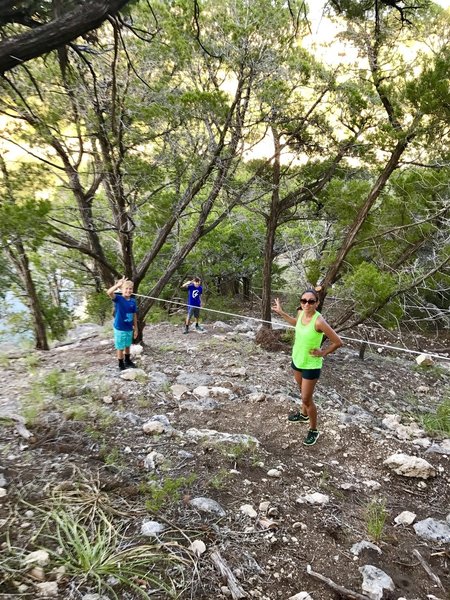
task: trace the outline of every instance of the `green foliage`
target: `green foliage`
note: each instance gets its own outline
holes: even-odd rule
[[[110,319],[112,319],[113,309],[111,300],[105,292],[91,292],[86,295],[86,305],[85,310],[87,319],[99,324],[103,325]]]
[[[197,477],[194,473],[186,477],[182,476],[177,478],[166,478],[160,483],[155,476],[151,478],[147,482],[140,485],[140,492],[150,497],[145,502],[146,509],[151,512],[157,512],[163,508],[178,502],[181,498],[182,491],[194,483]]]
[[[450,395],[448,395],[437,408],[435,412],[426,414],[422,418],[422,424],[426,431],[430,435],[435,435],[450,436]]]
[[[58,545],[58,552],[51,552],[53,565],[64,565],[66,576],[75,578],[80,583],[86,582],[97,589],[100,594],[104,593],[116,599],[123,597],[123,593],[132,592],[145,600],[149,600],[156,589],[169,599],[178,596],[171,584],[165,580],[164,572],[166,567],[180,567],[182,561],[174,555],[169,555],[162,547],[155,544],[137,543],[127,539],[124,527],[116,528],[102,509],[96,508],[94,519],[87,519],[73,509],[61,507],[58,511],[53,511],[48,517],[46,539]],[[119,581],[120,592],[109,583],[112,578]],[[145,583],[145,588],[137,584],[137,580]],[[181,569],[178,568],[178,576],[182,575]],[[147,593],[146,589],[152,589],[152,594]],[[47,541],[46,548],[50,545]]]
[[[214,474],[212,478],[208,481],[207,485],[211,487],[216,490],[223,489],[226,485],[231,476],[230,472],[227,469],[221,468],[218,472]]]
[[[386,509],[385,500],[373,498],[367,505],[365,509],[365,513],[367,532],[369,536],[374,542],[378,542],[382,539],[386,520],[388,516]]]

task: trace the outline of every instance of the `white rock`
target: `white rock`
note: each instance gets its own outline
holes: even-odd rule
[[[144,521],[141,526],[141,534],[148,537],[156,537],[165,530],[165,525],[162,524],[156,521]]]
[[[351,553],[356,556],[359,556],[362,550],[367,549],[372,549],[378,552],[378,554],[382,554],[382,552],[380,548],[371,542],[369,541],[363,540],[363,541],[353,544],[353,545],[350,550]]]
[[[132,357],[136,357],[141,355],[143,352],[143,347],[139,344],[132,344],[130,347],[130,353]]]
[[[154,450],[151,452],[145,457],[144,462],[144,466],[146,469],[151,471],[154,470],[165,461],[164,456],[160,453]]]
[[[138,379],[142,379],[143,380],[148,378],[147,373],[142,369],[136,368],[134,369],[127,369],[123,371],[120,375],[121,379],[129,381],[134,381]]]
[[[107,395],[109,396],[103,396],[102,400],[104,404],[112,404],[113,401],[112,396]]]
[[[378,482],[374,480],[366,480],[362,482],[365,486],[374,491],[376,491],[380,489],[381,488],[381,484]]]
[[[313,494],[308,494],[303,497],[304,501],[305,501],[309,504],[314,505],[324,505],[328,503],[329,501],[329,496],[318,492],[314,492]]]
[[[383,571],[372,565],[365,565],[359,569],[363,576],[362,591],[372,600],[381,600],[383,596],[383,590],[395,591],[395,587],[394,583],[390,576]]]
[[[95,593],[92,594],[88,593],[82,597],[82,600],[110,600],[108,596],[102,595]]]
[[[431,366],[435,363],[434,362],[432,358],[429,354],[421,354],[415,358],[416,362],[416,363],[421,366]]]
[[[280,478],[282,474],[278,469],[271,469],[267,472],[267,476],[273,478]]]
[[[231,389],[221,386],[214,386],[210,388],[210,394],[209,392],[210,397],[220,399],[225,399],[230,397],[233,393]]]
[[[178,400],[182,398],[182,396],[188,393],[189,393],[189,389],[186,385],[178,384],[173,384],[175,385],[171,386],[171,391],[174,397],[174,398]]]
[[[409,525],[413,523],[417,515],[415,513],[408,511],[402,511],[398,516],[394,518],[394,522],[397,524],[402,525]]]
[[[189,547],[190,550],[198,557],[200,556],[206,551],[206,547],[205,543],[201,540],[195,540]]]
[[[236,377],[241,376],[245,376],[247,371],[245,367],[237,367],[239,368],[235,368],[230,371],[230,375]]]
[[[24,561],[26,565],[37,564],[43,567],[49,563],[50,557],[48,552],[44,550],[38,550],[30,553],[25,557]]]
[[[150,420],[144,424],[142,428],[143,428],[144,433],[148,434],[149,435],[158,435],[163,433],[166,431],[166,427],[160,421]]]
[[[193,391],[193,394],[198,397],[203,398],[205,398],[209,396],[210,390],[207,386],[197,386]]]
[[[248,400],[251,402],[262,402],[266,400],[266,394],[264,393],[253,393],[248,396]]]
[[[249,504],[245,504],[240,507],[240,512],[250,517],[251,518],[256,518],[257,516],[257,512],[253,507],[253,506]]]
[[[36,584],[36,587],[38,591],[38,597],[58,597],[58,584],[55,580],[54,582],[44,582]]]
[[[263,513],[266,513],[269,509],[270,505],[270,501],[261,501],[259,505],[259,511]]]
[[[5,497],[7,494],[7,490],[5,488],[1,487],[0,488],[0,498]]]
[[[439,521],[431,518],[427,518],[413,525],[416,535],[427,540],[446,544],[450,543],[450,525],[445,521]]]
[[[226,515],[226,513],[222,506],[217,502],[211,499],[204,497],[197,497],[189,501],[189,505],[193,507],[202,512],[213,514],[221,517]]]
[[[392,454],[388,459],[386,459],[383,463],[396,473],[406,477],[419,477],[425,479],[436,476],[436,472],[432,465],[427,461],[419,457],[407,455],[402,453]]]
[[[289,599],[287,600],[313,600],[313,599],[308,592],[303,591],[298,593],[293,596],[289,597]]]

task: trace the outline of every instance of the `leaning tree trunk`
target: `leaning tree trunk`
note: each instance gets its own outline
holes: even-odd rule
[[[270,212],[266,219],[266,227],[267,227],[265,240],[262,291],[262,319],[267,322],[263,323],[263,327],[270,328],[271,314],[271,284],[272,268],[274,257],[274,249],[276,232],[278,224],[278,215],[280,200],[279,190],[280,182],[280,154],[281,150],[279,133],[273,127],[272,129],[275,149],[274,154],[272,177],[272,182],[273,188],[271,200]]]
[[[14,243],[8,248],[8,252],[17,269],[19,275],[27,295],[27,303],[33,319],[33,329],[35,341],[35,348],[38,350],[49,350],[48,342],[44,318],[34,282],[32,278],[29,266],[29,261],[23,245],[21,241],[16,239]]]

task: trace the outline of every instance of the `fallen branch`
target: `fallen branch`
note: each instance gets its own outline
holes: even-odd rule
[[[238,600],[247,597],[247,593],[243,589],[238,583],[235,577],[230,568],[218,551],[213,551],[210,556],[212,561],[219,571],[221,576],[223,577],[227,585],[230,590],[233,600]]]
[[[431,569],[431,568],[423,557],[417,549],[413,549],[413,555],[417,558],[424,569],[432,581],[435,583],[445,592],[445,589],[440,579]]]
[[[347,589],[342,586],[337,584],[327,577],[319,573],[312,571],[311,566],[307,565],[306,571],[308,575],[326,584],[332,589],[338,593],[352,600],[371,600],[368,596],[360,594],[352,590]]]

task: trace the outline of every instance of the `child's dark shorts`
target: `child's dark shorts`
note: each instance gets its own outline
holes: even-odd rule
[[[292,369],[296,371],[301,373],[303,379],[310,380],[320,379],[319,378],[321,373],[321,369],[303,369],[296,367],[294,363],[292,361],[291,364]]]
[[[189,306],[188,309],[188,316],[190,319],[193,315],[194,318],[199,318],[200,311],[200,307]]]

